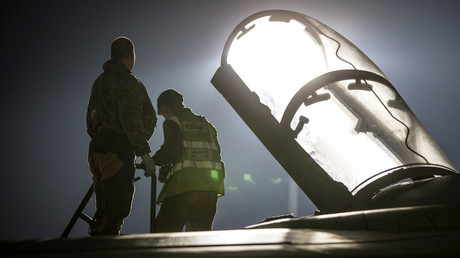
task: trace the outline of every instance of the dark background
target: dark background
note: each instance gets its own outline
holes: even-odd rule
[[[216,230],[241,228],[258,222],[269,216],[292,213],[297,216],[311,215],[315,208],[304,194],[296,188],[289,195],[289,177],[209,81],[219,66],[224,43],[235,26],[245,18],[257,12],[270,9],[285,9],[299,12],[319,20],[345,36],[372,59],[387,76],[446,154],[456,166],[460,165],[458,112],[460,107],[460,87],[459,15],[460,5],[457,1],[304,1],[254,1],[250,0],[232,1],[201,0],[195,1],[24,1],[5,1],[2,10],[1,85],[0,108],[1,120],[0,239],[13,239],[59,237],[92,182],[86,159],[89,138],[86,134],[85,117],[87,103],[92,83],[102,70],[102,65],[109,57],[111,40],[121,35],[131,38],[136,46],[137,62],[133,71],[145,85],[156,107],[156,97],[166,88],[175,88],[184,94],[185,104],[198,113],[205,115],[217,127],[227,169],[226,196],[220,199],[214,226]],[[136,194],[131,215],[125,222],[123,233],[145,233],[149,231],[149,212],[150,184],[148,179],[144,178],[136,183]],[[150,141],[153,150],[158,149],[162,142],[161,117],[157,125],[157,131]],[[69,236],[74,237],[86,236],[88,226],[80,220]],[[86,211],[92,216],[94,203],[90,202]]]

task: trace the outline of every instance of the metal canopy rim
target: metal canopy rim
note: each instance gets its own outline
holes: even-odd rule
[[[335,82],[347,80],[354,80],[359,79],[372,81],[380,83],[389,87],[395,91],[393,85],[385,78],[377,74],[368,71],[351,69],[349,70],[344,70],[332,71],[321,75],[317,77],[310,81],[297,91],[287,106],[284,113],[282,118],[280,124],[282,128],[289,128],[289,123],[293,118],[295,114],[298,109],[302,104],[307,96],[321,88]]]
[[[230,34],[224,46],[224,47],[221,59],[221,67],[222,67],[228,64],[227,59],[229,50],[231,45],[233,41],[238,35],[241,31],[245,30],[245,26],[251,22],[259,18],[269,16],[275,16],[275,15],[279,16],[289,18],[289,20],[294,19],[303,24],[309,28],[309,32],[311,32],[310,28],[314,30],[319,34],[320,33],[313,24],[312,24],[305,18],[309,16],[302,14],[297,12],[285,10],[277,9],[279,10],[269,10],[256,13],[248,17],[238,24]],[[318,37],[316,40],[320,40]]]

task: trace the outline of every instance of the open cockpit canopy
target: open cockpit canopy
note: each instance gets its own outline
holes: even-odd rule
[[[237,104],[231,96],[225,96],[229,102],[304,191],[313,185],[304,181],[312,177],[303,177],[297,173],[308,173],[309,167],[289,169],[290,165],[286,164],[286,152],[298,157],[312,159],[333,180],[353,196],[368,186],[372,193],[381,188],[405,179],[435,175],[444,175],[456,173],[455,168],[425,129],[380,69],[363,53],[344,37],[319,21],[302,14],[288,11],[273,10],[257,13],[242,21],[231,34],[224,49],[221,67],[234,73],[253,95],[250,99],[268,108],[274,122],[259,129],[256,119],[244,117],[249,110],[237,111]],[[280,150],[281,145],[266,143],[273,140],[259,135],[271,130],[274,138],[294,139],[297,145],[286,145]],[[225,90],[220,90],[214,80],[213,84],[225,95]],[[242,87],[234,87],[237,92]]]

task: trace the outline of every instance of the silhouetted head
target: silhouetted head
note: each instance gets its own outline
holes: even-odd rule
[[[118,61],[125,65],[127,69],[131,71],[134,67],[135,61],[135,52],[134,45],[132,41],[126,37],[118,37],[112,42],[111,49],[111,59],[117,61]]]
[[[183,96],[180,93],[173,89],[169,89],[167,90],[166,90],[160,94],[157,100],[157,106],[158,114],[163,116],[164,118],[168,118],[181,109],[184,108],[183,100]]]

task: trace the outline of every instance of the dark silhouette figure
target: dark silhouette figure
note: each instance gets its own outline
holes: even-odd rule
[[[127,37],[119,37],[112,42],[111,49],[111,58],[103,66],[103,73],[95,80],[90,96],[86,118],[87,124],[87,131],[91,139],[88,156],[88,161],[93,177],[93,184],[96,195],[96,211],[93,224],[90,228],[90,235],[119,235],[124,219],[130,214],[134,190],[133,180],[135,169],[135,156],[141,156],[147,172],[154,173],[155,165],[149,155],[151,151],[148,141],[153,134],[156,123],[156,114],[144,85],[137,79],[131,71],[135,62],[134,44]]]

